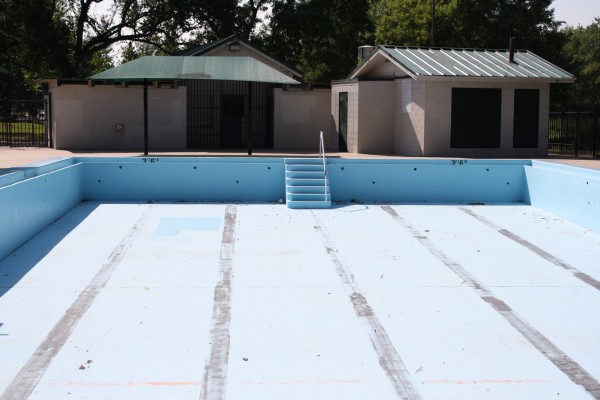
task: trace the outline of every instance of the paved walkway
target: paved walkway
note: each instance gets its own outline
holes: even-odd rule
[[[6,168],[17,167],[51,159],[69,157],[141,157],[143,154],[139,152],[94,152],[58,150],[46,148],[16,148],[0,147],[0,168]],[[170,156],[193,157],[230,157],[234,156],[247,157],[247,151],[217,151],[195,152],[152,152],[151,155],[162,157]],[[273,157],[316,156],[319,154],[311,151],[285,150],[260,150],[253,153],[253,157]],[[541,160],[567,164],[587,168],[600,169],[600,160],[554,157],[548,157]],[[354,158],[409,158],[400,156],[390,155],[357,154],[347,153],[327,153],[327,157]]]

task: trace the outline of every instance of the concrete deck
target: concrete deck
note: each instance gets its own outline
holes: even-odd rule
[[[435,206],[339,204],[330,210],[291,210],[279,204],[108,204],[84,202],[0,262],[0,399],[387,399],[600,399],[600,235],[538,209],[527,205],[469,206]]]
[[[0,168],[18,167],[43,161],[68,157],[141,157],[144,153],[136,152],[96,152],[76,151],[58,150],[47,148],[18,148],[0,147]],[[149,156],[160,157],[242,157],[247,156],[247,151],[240,150],[230,151],[209,151],[199,152],[195,151],[181,152],[151,152]],[[550,156],[540,160],[567,164],[584,168],[600,169],[600,159],[594,159],[559,157]],[[260,150],[252,152],[254,157],[287,157],[318,156],[317,149],[313,151],[289,150]],[[416,159],[413,157],[405,157],[394,155],[357,154],[342,152],[343,153],[328,153],[326,157],[351,158],[403,158]]]

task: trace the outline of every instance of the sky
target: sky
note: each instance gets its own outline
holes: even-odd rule
[[[551,6],[555,11],[554,15],[556,20],[562,21],[566,21],[567,25],[576,26],[581,25],[584,27],[590,25],[593,21],[595,17],[600,17],[600,0],[555,0]]]

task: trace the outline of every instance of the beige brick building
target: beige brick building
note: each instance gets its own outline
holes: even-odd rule
[[[575,79],[572,75],[528,51],[511,51],[415,48],[388,46],[362,49],[359,54],[367,54],[359,67],[352,72],[347,80],[333,82],[331,99],[333,147],[355,153],[394,154],[409,156],[487,157],[531,157],[547,155],[548,113],[551,83],[572,83]]]

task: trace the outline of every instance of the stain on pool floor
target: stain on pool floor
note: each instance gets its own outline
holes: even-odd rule
[[[292,210],[280,204],[113,203],[83,202],[0,262],[0,399],[494,399],[600,399],[600,234],[528,205],[429,205],[339,204],[328,210]]]

